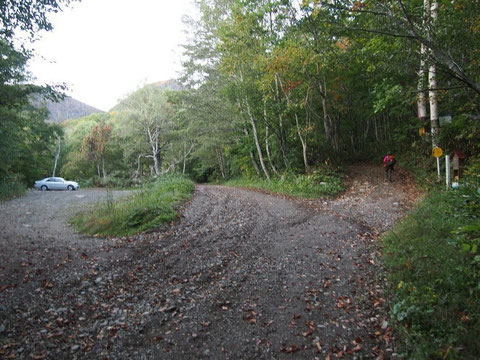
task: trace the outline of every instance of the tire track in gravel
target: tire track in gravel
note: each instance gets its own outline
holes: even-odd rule
[[[39,287],[34,298],[21,305],[12,305],[22,294],[23,284],[14,289],[5,289],[0,295],[9,305],[2,309],[0,355],[21,358],[32,358],[185,359],[249,359],[395,358],[391,329],[388,325],[382,290],[383,282],[378,249],[375,243],[376,234],[395,222],[410,200],[401,185],[382,184],[381,170],[363,168],[361,176],[352,168],[351,188],[341,199],[308,201],[293,200],[245,190],[218,186],[197,186],[194,197],[177,223],[151,233],[116,239],[97,239],[98,243],[80,259],[52,273],[52,287]],[[386,210],[374,215],[369,213],[389,204]]]

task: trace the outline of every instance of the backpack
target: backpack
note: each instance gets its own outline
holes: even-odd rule
[[[394,155],[392,154],[390,154],[387,162],[387,166],[394,166],[396,164],[396,160]]]

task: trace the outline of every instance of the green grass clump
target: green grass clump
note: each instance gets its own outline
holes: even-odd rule
[[[413,359],[475,359],[480,352],[480,195],[475,188],[465,188],[431,194],[398,226],[383,238],[385,263],[389,272],[392,289],[392,317],[396,326],[396,330],[404,345],[404,356]]]
[[[78,214],[71,221],[79,231],[90,235],[109,236],[122,236],[134,234],[157,228],[164,224],[176,219],[178,215],[176,208],[192,197],[194,186],[192,181],[184,177],[173,175],[164,175],[156,181],[145,186],[127,198],[114,201],[110,194],[92,210]]]
[[[25,185],[21,182],[20,182],[15,179],[11,180],[13,181],[8,181],[0,182],[0,201],[3,201],[11,199],[18,196],[22,196],[25,195],[26,191],[27,190]]]
[[[344,184],[340,176],[332,172],[324,173],[315,170],[311,175],[301,175],[287,174],[273,178],[269,181],[265,179],[255,178],[240,178],[228,181],[225,185],[237,186],[261,189],[280,194],[306,198],[312,198],[330,196],[334,196],[345,190]]]

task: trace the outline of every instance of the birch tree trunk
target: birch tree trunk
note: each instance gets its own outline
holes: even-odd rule
[[[308,175],[310,172],[310,167],[308,163],[307,152],[307,147],[306,136],[305,139],[302,135],[297,113],[294,114],[296,123],[297,131],[302,147],[303,159],[304,163],[305,171]]]
[[[267,179],[270,181],[270,175],[267,168],[266,167],[263,155],[263,152],[260,143],[257,128],[256,120],[251,111],[248,99],[245,99],[246,104],[247,108],[247,112],[251,123],[254,139],[262,170]]]
[[[280,147],[285,166],[288,170],[289,166],[288,160],[286,154],[287,151],[286,146],[286,141],[283,126],[283,117],[281,111],[281,110],[278,111],[279,131],[279,139]],[[281,102],[281,98],[279,84],[279,76],[277,72],[275,75],[275,91],[276,99],[279,106]]]
[[[338,151],[339,147],[335,128],[331,117],[328,113],[327,102],[327,93],[326,82],[325,77],[323,80],[319,80],[317,84],[321,98],[322,105],[323,111],[323,118],[325,133],[327,140],[330,141],[332,146],[335,151]]]
[[[278,176],[278,172],[272,160],[270,152],[269,143],[269,126],[268,124],[266,103],[265,98],[263,102],[264,108],[264,112],[265,132],[265,147],[268,159],[271,167],[273,171]]]
[[[216,149],[215,150],[217,157],[217,159],[219,166],[220,171],[223,179],[227,178],[226,177],[224,166],[224,162],[223,155],[221,151],[222,150]]]
[[[269,143],[269,127],[268,125],[266,126],[265,143],[267,156],[272,169],[275,174],[278,175],[278,172],[272,160],[270,152]]]
[[[429,92],[430,112],[430,116],[432,139],[432,147],[436,148],[437,144],[437,138],[439,130],[439,118],[438,109],[437,92],[436,67],[434,63],[429,66]],[[437,0],[434,0],[431,6],[430,10],[432,22],[432,28],[434,28],[436,21],[438,17],[438,9],[439,5]]]
[[[264,174],[269,181],[271,180],[270,175],[267,168],[266,167],[263,155],[263,152],[260,143],[257,128],[256,120],[251,110],[247,95],[244,99],[246,107],[248,116],[249,117],[252,128],[255,143],[260,163]],[[240,80],[243,85],[243,76],[241,72],[240,73]]]
[[[155,176],[159,176],[160,174],[160,170],[158,156],[159,152],[158,143],[158,131],[156,130],[152,131],[148,125],[147,128],[147,133],[151,147],[152,151],[152,156],[154,164],[153,170],[154,169]]]
[[[195,145],[196,144],[192,142],[192,143],[189,149],[187,151],[186,146],[187,146],[185,142],[184,141],[183,160],[183,166],[182,173],[185,174],[186,170],[186,164],[188,156],[189,156],[193,149]]]
[[[105,179],[107,177],[105,169],[105,158],[102,154],[101,162],[102,160],[102,168],[103,178]]]
[[[57,165],[61,149],[61,139],[59,135],[57,133],[56,135],[58,143],[57,150],[55,157],[54,164],[54,165],[52,177],[55,177]]]
[[[426,95],[425,84],[426,84],[425,77],[426,58],[427,54],[427,50],[426,46],[422,42],[420,49],[420,66],[418,74],[418,81],[417,90],[418,92],[417,97],[417,101],[418,115],[419,119],[422,123],[427,117]],[[430,12],[430,0],[424,0],[424,5],[423,28],[425,29],[427,25]]]
[[[243,129],[244,133],[248,139],[250,136],[250,134],[247,127],[248,125],[246,118],[243,113],[242,107],[239,101],[236,103],[244,120],[244,125]],[[258,176],[261,176],[261,173],[256,160],[254,152],[251,150],[250,149],[249,153],[252,164]]]

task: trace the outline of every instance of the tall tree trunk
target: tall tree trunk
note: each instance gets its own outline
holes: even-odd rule
[[[305,170],[306,174],[310,174],[310,167],[308,163],[307,151],[307,147],[306,136],[305,139],[302,135],[297,113],[294,113],[296,123],[297,131],[300,141],[301,141],[303,158]]]
[[[256,159],[253,151],[249,151],[250,158],[252,162],[252,164],[258,176],[261,176],[261,172]]]
[[[152,156],[154,164],[153,168],[155,176],[159,176],[160,175],[159,156],[159,155],[158,134],[156,132],[152,134],[151,128],[147,127],[147,132],[152,151]]]
[[[310,172],[310,167],[308,163],[307,143],[306,138],[306,134],[304,138],[301,130],[300,123],[298,118],[298,114],[294,111],[294,115],[296,123],[297,133],[301,142],[302,148],[303,159],[304,163],[305,171],[308,175]],[[309,93],[307,90],[307,95],[305,100],[306,118],[306,122],[307,128],[309,124],[308,107],[307,105]],[[289,106],[291,102],[289,96],[287,92],[284,92],[285,98],[287,102],[288,107]],[[279,76],[278,78],[281,85],[281,80]]]
[[[237,105],[244,120],[244,125],[243,129],[244,133],[248,139],[250,136],[250,134],[248,130],[248,124],[246,118],[243,113],[242,107],[239,101],[238,100]],[[253,151],[251,150],[250,149],[249,153],[252,164],[258,176],[261,176],[261,173]]]
[[[429,67],[429,92],[430,112],[430,116],[432,139],[432,147],[437,147],[437,138],[439,130],[439,118],[438,109],[437,92],[436,67],[433,62]],[[432,28],[434,28],[436,21],[438,17],[438,9],[439,5],[437,0],[434,0],[431,6],[430,10],[432,22]]]
[[[425,60],[426,52],[426,48],[422,43],[420,53],[421,58],[420,63],[420,68],[418,73],[417,100],[418,116],[419,120],[423,123],[427,118],[426,94],[425,93],[425,67],[426,65]]]
[[[224,166],[224,162],[223,155],[221,151],[222,150],[216,149],[215,150],[217,157],[217,159],[219,166],[220,171],[223,179],[227,178],[226,177]]]
[[[275,174],[278,175],[278,172],[272,160],[270,152],[269,143],[269,127],[270,126],[266,125],[265,142],[267,156],[272,169]]]
[[[247,95],[246,94],[244,99],[247,111],[248,116],[252,127],[253,135],[258,155],[262,170],[267,179],[270,181],[270,175],[268,170],[266,167],[263,155],[263,152],[260,143],[258,133],[256,120],[251,110]],[[243,76],[242,72],[240,70],[240,80],[242,84],[244,83]]]
[[[61,139],[59,135],[57,133],[56,135],[58,143],[57,149],[54,162],[54,165],[52,177],[55,177],[56,171],[57,166],[59,157],[60,156],[61,146]]]
[[[137,169],[135,178],[136,176],[137,178],[143,175],[143,171],[141,174],[141,158],[145,156],[142,154],[140,154],[137,159]]]
[[[363,145],[366,145],[368,139],[369,129],[370,131],[371,119],[369,118],[367,118],[366,123],[366,127],[364,128],[363,139]],[[349,120],[353,122],[353,119],[351,115]]]
[[[327,139],[331,144],[334,150],[338,151],[339,147],[337,135],[335,134],[336,130],[332,120],[328,112],[327,101],[327,89],[325,75],[322,79],[317,79],[316,83],[319,94],[320,94],[323,112],[323,119],[325,134]],[[319,73],[318,64],[317,65],[317,73]]]
[[[265,98],[263,102],[264,108],[264,113],[263,111],[265,126],[265,147],[268,159],[271,167],[273,171],[278,176],[278,172],[272,160],[270,152],[269,143],[269,127],[267,115],[267,110]]]
[[[186,170],[186,160],[187,156],[186,151],[186,144],[184,141],[183,157],[183,161],[182,174],[185,174]]]
[[[280,84],[280,80],[277,72],[275,75],[275,94],[279,109],[277,112],[278,113],[279,133],[278,138],[279,136],[279,140],[280,148],[281,152],[285,166],[288,170],[289,164],[288,159],[286,155],[287,154],[286,139],[283,127],[283,118],[280,106],[281,102],[280,87],[279,82]]]
[[[418,114],[419,120],[423,123],[427,118],[426,94],[425,85],[426,84],[425,77],[425,72],[427,52],[427,48],[422,42],[420,49],[420,66],[418,74],[417,97],[417,102]],[[430,0],[424,0],[423,11],[423,20],[422,22],[424,30],[426,28],[429,21],[430,7]]]
[[[432,148],[437,147],[437,139],[439,131],[439,116],[438,109],[437,90],[436,67],[434,62],[432,62],[429,67],[429,72],[428,76],[429,84],[429,91],[430,113],[431,132],[432,138]],[[430,31],[434,31],[436,26],[436,22],[438,17],[438,12],[439,4],[437,0],[433,0],[430,10],[431,22]],[[440,162],[440,158],[438,157],[436,158],[437,166],[437,177],[439,181],[441,177]]]
[[[319,82],[319,89],[321,96],[321,101],[322,105],[325,134],[327,139],[331,144],[334,150],[337,151],[339,147],[338,144],[335,132],[335,128],[331,117],[328,112],[327,99],[327,93],[325,79],[323,84]]]
[[[105,169],[105,159],[103,155],[102,156],[101,160],[102,162],[102,168],[103,178],[105,179],[107,177]]]
[[[249,104],[248,99],[245,99],[246,107],[247,107],[247,111],[250,121],[252,128],[255,143],[260,163],[264,174],[269,181],[270,181],[270,175],[267,168],[266,167],[263,155],[263,152],[260,144],[257,127],[256,120],[251,111],[250,105]]]

